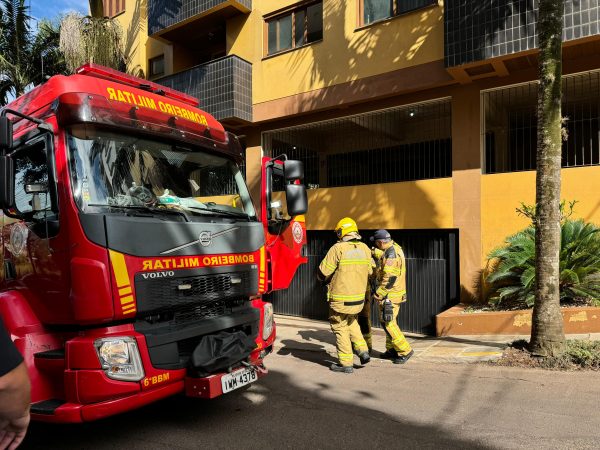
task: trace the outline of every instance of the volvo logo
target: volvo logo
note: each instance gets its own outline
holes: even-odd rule
[[[168,277],[172,277],[175,275],[174,271],[162,271],[160,272],[143,273],[142,276],[145,279],[163,278]]]
[[[198,240],[201,245],[206,247],[210,245],[212,241],[211,232],[209,231],[202,231],[199,236],[199,240]]]
[[[198,239],[176,247],[161,252],[161,254],[168,254],[173,253],[179,250],[198,244],[202,245],[204,247],[210,246],[213,239],[225,234],[230,233],[239,229],[239,227],[233,227],[228,229],[222,230],[214,233],[210,231],[204,231],[200,232]]]

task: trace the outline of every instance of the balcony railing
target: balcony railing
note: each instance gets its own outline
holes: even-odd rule
[[[155,80],[157,83],[194,96],[200,100],[200,108],[215,116],[219,120],[233,122],[252,122],[252,64],[234,55],[229,55],[172,75]]]
[[[210,12],[211,10],[218,11],[222,11],[227,8],[235,12],[236,10],[242,13],[250,12],[252,8],[252,0],[149,0],[148,5],[148,27],[149,35],[154,35],[194,17]]]
[[[530,50],[537,48],[537,25],[539,0],[445,0],[445,63],[447,68]],[[565,0],[564,13],[563,40],[567,41],[600,34],[600,9],[599,2],[595,0]]]

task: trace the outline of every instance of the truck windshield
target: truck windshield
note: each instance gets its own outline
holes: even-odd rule
[[[76,126],[71,129],[67,137],[68,142],[71,178],[75,200],[81,210],[86,211],[90,208],[104,207],[109,210],[142,209],[164,212],[168,210],[183,211],[185,216],[196,215],[217,215],[237,217],[247,220],[255,219],[256,215],[243,177],[236,163],[228,158],[203,151],[199,148],[186,147],[178,144],[155,141],[140,137],[101,130],[88,126]]]

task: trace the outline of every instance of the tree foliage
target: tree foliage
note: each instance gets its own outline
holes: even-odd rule
[[[109,18],[99,17],[83,16],[77,13],[69,13],[61,20],[60,49],[63,53],[68,71],[72,73],[79,67],[88,62],[102,65],[123,71],[125,67],[125,60],[123,48],[123,40],[121,27],[117,21]]]
[[[59,24],[44,19],[38,23],[37,30],[31,30],[30,22],[29,9],[24,0],[0,0],[0,104],[5,105],[11,96],[16,97],[23,94],[28,87],[42,83],[48,77],[56,74],[65,73],[65,63],[58,48],[59,40]]]
[[[572,220],[567,218],[561,224],[559,264],[559,290],[561,303],[579,301],[593,302],[600,299],[600,227],[582,220]],[[509,308],[528,308],[533,306],[535,297],[535,226],[530,226],[525,229],[507,238],[505,246],[494,250],[487,256],[494,263],[494,269],[487,278],[493,294],[490,298],[490,302]]]

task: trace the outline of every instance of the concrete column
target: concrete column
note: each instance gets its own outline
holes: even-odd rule
[[[263,155],[259,132],[251,132],[247,134],[246,163],[246,180],[250,194],[257,209],[257,214],[260,214],[260,203],[261,181],[261,160]]]
[[[454,226],[459,229],[459,237],[461,302],[472,302],[479,294],[477,288],[481,275],[482,236],[481,229],[481,171],[480,96],[479,87],[472,85],[457,87],[453,94],[452,101],[452,126],[453,196],[453,218]]]

